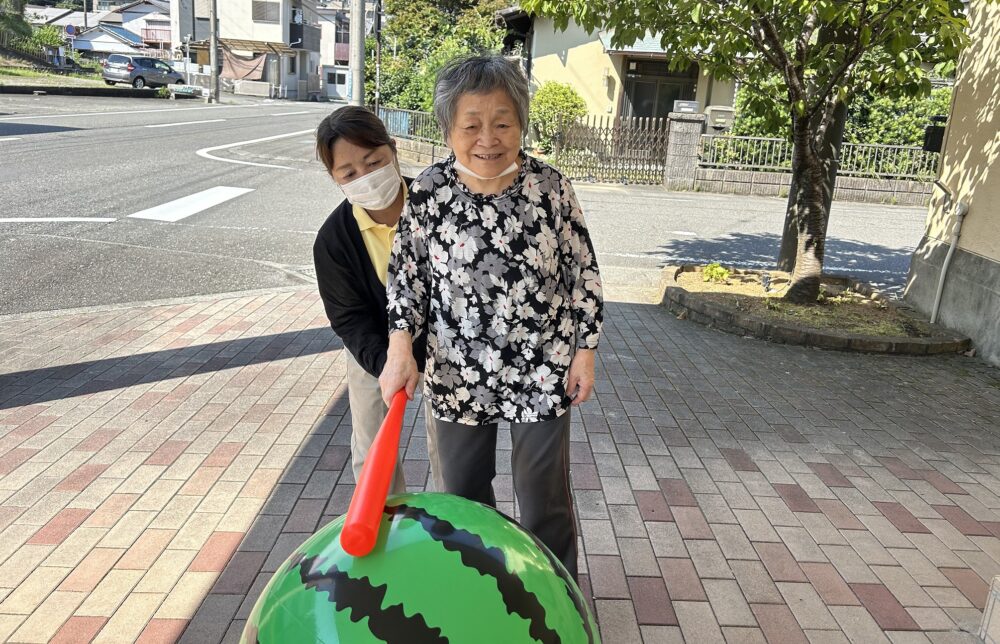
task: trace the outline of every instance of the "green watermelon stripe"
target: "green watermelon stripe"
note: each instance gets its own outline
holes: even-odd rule
[[[396,519],[401,518],[417,521],[435,541],[439,542],[445,549],[459,554],[463,563],[481,574],[495,579],[503,602],[509,614],[515,613],[529,621],[529,635],[544,644],[559,644],[561,640],[557,633],[546,626],[544,607],[535,595],[527,591],[522,580],[508,571],[505,555],[500,548],[487,547],[479,536],[466,530],[458,529],[448,521],[433,515],[422,508],[401,504],[386,507],[385,512]]]
[[[369,630],[378,638],[392,644],[448,644],[448,640],[441,635],[441,628],[431,628],[420,615],[407,616],[400,605],[383,607],[387,586],[374,586],[366,579],[352,578],[334,564],[325,570],[320,569],[321,561],[315,556],[299,560],[300,581],[306,586],[320,592],[326,592],[330,601],[337,610],[349,610],[351,621],[358,622],[367,617]]]
[[[508,567],[521,578],[528,592],[553,598],[563,593],[575,610],[558,611],[558,622],[548,624],[562,635],[565,642],[596,644],[600,642],[597,629],[583,598],[566,569],[536,537],[511,518],[493,508],[476,503],[470,505],[462,516],[449,511],[455,502],[446,495],[426,494],[417,494],[390,500],[389,504],[405,504],[412,507],[419,507],[432,514],[447,514],[451,523],[457,527],[471,531],[482,522],[472,517],[482,514],[504,517],[504,530],[515,533],[537,545],[532,564],[527,565],[523,562],[508,562]],[[499,547],[499,541],[491,541],[488,537],[497,538],[498,532],[480,536],[486,547]],[[462,517],[469,523],[463,525]],[[541,571],[548,567],[548,572]]]
[[[579,613],[588,638],[588,644],[594,644],[596,640],[594,636],[593,625],[588,618],[589,614],[588,608],[583,604],[584,600],[579,592],[574,592],[575,582],[571,579],[568,571],[547,547],[537,537],[514,520],[498,510],[496,510],[498,514],[505,517],[514,526],[534,542],[541,552],[543,552],[555,571],[559,574],[565,585],[567,594]]]
[[[418,522],[399,517],[393,521],[384,514],[375,553],[386,547],[385,538],[391,532],[393,536],[393,547],[406,548],[407,560],[389,569],[376,557],[368,556],[339,562],[343,571],[356,578],[366,577],[371,585],[387,584],[387,591],[383,606],[400,604],[408,614],[421,614],[428,624],[441,628],[444,636],[453,644],[506,644],[537,641],[529,635],[530,621],[508,611],[501,600],[496,580],[465,565],[457,553],[447,550],[438,542],[432,539]]]

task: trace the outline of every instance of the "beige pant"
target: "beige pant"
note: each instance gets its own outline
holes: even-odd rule
[[[347,356],[347,370],[348,394],[351,411],[352,429],[351,442],[352,464],[355,480],[358,480],[368,452],[379,430],[388,410],[382,398],[378,380],[362,368],[350,352],[345,352]],[[435,440],[434,421],[429,408],[429,402],[425,402],[425,415],[428,456],[436,490],[444,489],[440,478]],[[398,465],[402,460],[401,453],[397,458],[397,463],[389,491],[390,495],[406,493],[406,485],[402,468]],[[418,384],[418,392],[422,382]]]

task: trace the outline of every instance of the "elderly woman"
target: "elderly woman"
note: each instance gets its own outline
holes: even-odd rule
[[[435,88],[435,114],[453,155],[429,167],[414,180],[394,244],[387,284],[390,341],[380,383],[384,399],[404,388],[411,397],[419,375],[412,351],[413,340],[426,334],[427,356],[424,389],[430,400],[437,433],[438,459],[445,491],[494,506],[495,453],[498,421],[511,423],[513,480],[522,524],[550,548],[575,578],[577,570],[577,539],[569,476],[570,407],[588,399],[594,383],[594,360],[603,318],[601,283],[595,255],[572,185],[554,168],[525,154],[519,146],[528,121],[529,84],[516,64],[496,55],[455,60],[440,71]]]

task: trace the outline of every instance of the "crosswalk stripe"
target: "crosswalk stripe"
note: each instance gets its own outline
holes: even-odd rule
[[[253,189],[222,186],[218,186],[173,201],[128,215],[131,218],[175,222],[245,194],[253,191]]]

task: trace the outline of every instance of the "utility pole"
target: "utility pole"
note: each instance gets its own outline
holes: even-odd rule
[[[185,83],[190,85],[191,76],[190,75],[190,43],[192,38],[191,34],[187,34],[184,39],[185,57]]]
[[[382,41],[381,27],[382,5],[381,0],[375,0],[374,29],[376,37],[376,79],[374,99],[374,108],[376,115],[379,113],[380,97],[380,79],[381,63]]]
[[[364,106],[364,75],[365,53],[365,0],[352,0],[350,20],[350,55],[349,60],[351,76],[351,88],[350,105]]]
[[[88,24],[87,5],[87,0],[83,0],[83,10],[84,28],[85,32],[88,28]]]
[[[218,51],[218,29],[217,6],[217,0],[211,0],[210,9],[210,62],[211,68],[210,85],[211,83],[210,92],[211,102],[218,103],[219,99]]]

